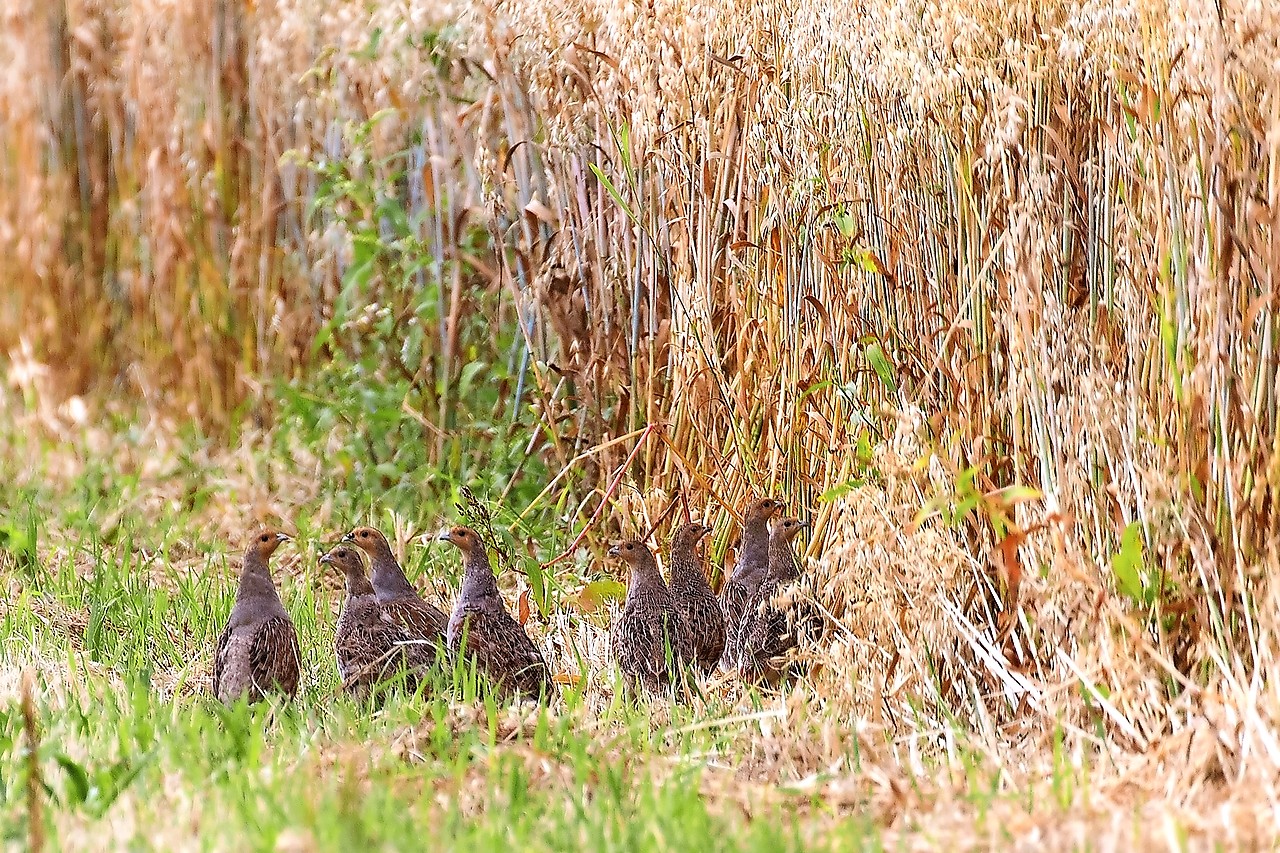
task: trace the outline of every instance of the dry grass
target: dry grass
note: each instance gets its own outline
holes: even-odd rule
[[[5,281],[0,336],[20,388],[45,363],[67,390],[116,386],[154,401],[158,416],[224,421],[264,376],[305,368],[350,253],[344,232],[306,213],[315,189],[284,152],[341,158],[343,125],[391,108],[375,142],[389,153],[421,126],[422,209],[440,258],[457,259],[465,222],[484,225],[500,250],[476,262],[529,323],[530,388],[553,437],[545,451],[589,514],[635,445],[603,441],[661,422],[631,463],[607,527],[650,527],[678,494],[721,523],[750,490],[775,490],[816,515],[810,555],[818,596],[839,626],[832,652],[794,703],[823,720],[804,736],[761,732],[747,749],[768,780],[805,779],[845,752],[839,722],[862,718],[892,734],[893,748],[862,775],[889,826],[935,826],[941,839],[971,816],[948,781],[904,795],[895,767],[919,768],[917,750],[960,764],[940,722],[959,717],[1009,789],[1052,774],[1055,752],[1101,762],[1057,842],[1177,825],[1240,843],[1274,836],[1280,695],[1269,676],[1280,660],[1276,490],[1280,483],[1274,276],[1279,269],[1280,12],[1265,3],[874,1],[852,4],[480,2],[452,7],[413,3],[203,4],[177,15],[161,4],[69,2],[50,9],[26,0],[0,14],[0,280]],[[1132,522],[1142,540],[1140,585],[1126,594],[1112,563]],[[457,23],[439,66],[404,38]],[[974,513],[956,523],[916,516],[938,494],[944,509],[973,498]],[[59,424],[75,418],[52,394],[27,394]],[[856,477],[866,484],[824,503],[816,498]],[[382,49],[361,59],[374,27],[382,27]],[[1010,486],[1034,486],[1043,498],[1026,502]],[[839,779],[809,783],[838,799]],[[453,360],[443,325],[438,350]]]

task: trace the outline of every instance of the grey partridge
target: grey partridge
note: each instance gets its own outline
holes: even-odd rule
[[[352,542],[369,556],[373,587],[379,600],[391,617],[414,637],[432,643],[439,641],[443,645],[449,617],[439,608],[425,601],[407,578],[395,557],[387,540],[378,530],[370,527],[358,527],[343,537],[343,542]]]
[[[621,559],[629,565],[630,576],[623,610],[611,632],[612,651],[630,689],[640,686],[652,693],[661,693],[679,682],[681,669],[693,659],[693,645],[688,628],[680,614],[674,597],[662,578],[652,552],[640,541],[621,542],[608,550],[609,556]]]
[[[510,698],[515,694],[531,698],[548,697],[554,695],[554,686],[544,658],[525,632],[523,626],[510,615],[501,597],[483,540],[473,529],[463,526],[456,526],[440,535],[440,540],[450,542],[464,554],[464,577],[462,589],[447,626],[447,646],[453,657],[474,664],[478,673],[489,681],[498,697]]]
[[[724,612],[710,587],[698,548],[700,541],[713,531],[711,527],[696,523],[687,523],[677,529],[671,538],[669,572],[670,580],[669,587],[677,607],[690,633],[693,649],[693,661],[705,672],[711,672],[719,662],[724,650],[726,638]]]
[[[744,612],[764,580],[768,570],[769,522],[784,508],[780,501],[765,497],[750,504],[745,513],[741,535],[738,559],[731,576],[726,582],[721,592],[726,632],[726,646],[721,662],[730,669],[737,664],[740,648],[740,630]]]
[[[213,693],[221,702],[230,703],[244,695],[252,702],[260,701],[269,692],[278,692],[290,697],[296,694],[299,682],[300,652],[294,624],[281,602],[270,573],[269,559],[287,535],[274,530],[265,529],[254,533],[245,552],[235,602],[224,630],[218,640],[215,652],[213,676]]]
[[[333,567],[344,575],[346,596],[335,632],[335,654],[344,689],[353,695],[364,697],[374,693],[381,685],[402,678],[404,688],[409,691],[416,690],[421,676],[436,662],[436,645],[420,639],[395,621],[378,598],[366,574],[361,556],[355,548],[340,544],[320,558],[320,563]]]
[[[786,673],[786,660],[788,653],[800,644],[802,632],[812,620],[811,608],[804,602],[796,600],[793,590],[788,600],[779,600],[787,597],[788,589],[800,578],[799,565],[791,542],[808,524],[797,519],[789,518],[775,522],[770,532],[768,569],[767,576],[747,608],[740,633],[741,645],[737,662],[739,674],[745,681],[776,685]]]

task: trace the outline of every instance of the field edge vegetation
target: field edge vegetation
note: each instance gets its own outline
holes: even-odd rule
[[[591,557],[610,536],[657,530],[689,511],[716,524],[715,556],[730,554],[734,508],[761,489],[781,493],[815,520],[806,556],[832,639],[796,692],[763,700],[803,730],[795,745],[772,741],[763,724],[733,748],[766,763],[759,779],[797,785],[848,745],[835,734],[865,723],[886,732],[883,760],[880,823],[910,839],[944,831],[958,787],[920,795],[921,762],[994,768],[994,788],[1049,785],[1071,813],[1026,818],[1064,843],[1157,828],[1176,845],[1190,833],[1274,839],[1280,715],[1275,491],[1279,482],[1273,277],[1279,266],[1276,104],[1280,11],[1263,4],[1216,9],[1164,4],[886,0],[838,7],[779,2],[614,6],[606,3],[200,4],[183,11],[112,0],[17,1],[0,12],[0,114],[0,344],[11,393],[3,397],[7,582],[22,587],[23,495],[42,510],[33,553],[42,565],[82,565],[88,528],[123,553],[144,509],[173,522],[172,542],[201,553],[240,534],[246,517],[297,519],[312,542],[360,514],[396,527],[399,546],[451,514],[465,484],[493,511],[515,555],[512,595],[528,589],[549,626],[592,648],[600,627],[563,609],[606,572]],[[61,648],[75,633],[41,621],[21,623],[27,638]],[[540,567],[589,525],[583,548],[547,579]]]

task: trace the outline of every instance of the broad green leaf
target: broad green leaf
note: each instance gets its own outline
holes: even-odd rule
[[[893,368],[884,351],[878,342],[873,341],[865,345],[864,351],[867,361],[885,386],[893,394],[897,394],[897,387]]]
[[[605,607],[609,601],[620,601],[626,596],[626,585],[620,582],[609,578],[590,582],[584,586],[574,601],[575,608],[584,613],[593,613]]]
[[[526,561],[526,572],[530,586],[531,598],[541,614],[546,615],[550,610],[549,590],[546,580],[545,573],[540,563],[536,560],[531,559]]]
[[[873,449],[869,430],[864,428],[860,431],[856,446],[856,458],[859,463],[864,466],[869,465],[873,459]]]
[[[78,805],[85,803],[90,796],[91,786],[88,774],[84,767],[65,754],[59,753],[54,756],[55,761],[66,772],[68,779],[68,798],[71,803]]]
[[[1119,590],[1130,598],[1135,604],[1142,605],[1144,601],[1144,586],[1141,574],[1143,566],[1143,544],[1141,536],[1141,527],[1138,522],[1131,522],[1125,529],[1122,535],[1120,551],[1112,557],[1111,565]]]
[[[847,248],[842,256],[846,265],[850,265],[871,273],[883,275],[885,271],[884,266],[874,252],[870,248],[860,245],[854,245]]]
[[[855,233],[856,228],[856,224],[852,215],[841,205],[833,214],[833,221],[841,235],[846,239],[852,239]]]

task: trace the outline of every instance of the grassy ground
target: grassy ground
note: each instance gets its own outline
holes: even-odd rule
[[[345,480],[321,475],[333,453],[286,438],[288,428],[242,434],[239,446],[218,450],[194,435],[178,436],[142,419],[102,418],[102,426],[41,425],[33,408],[6,397],[0,477],[12,486],[1,495],[5,608],[0,627],[0,791],[5,845],[20,850],[42,835],[50,849],[407,849],[424,846],[475,849],[927,849],[942,845],[1079,848],[1105,842],[1181,848],[1207,830],[1192,794],[1161,793],[1110,744],[1081,749],[1082,739],[1017,735],[994,743],[955,718],[936,720],[923,700],[915,720],[890,721],[843,704],[839,689],[803,681],[783,696],[758,695],[712,680],[691,706],[626,706],[605,650],[608,614],[575,606],[583,585],[604,576],[602,567],[585,552],[562,564],[551,579],[552,618],[530,624],[557,671],[584,677],[550,708],[503,709],[447,684],[431,696],[396,697],[374,714],[339,693],[329,650],[341,592],[314,561],[320,550],[357,519],[377,521],[403,544],[409,576],[450,598],[458,580],[457,556],[418,537],[452,514],[445,500],[415,501],[407,484],[379,513]],[[299,538],[275,557],[276,580],[299,628],[306,672],[300,698],[291,705],[222,708],[207,697],[212,646],[233,600],[239,530],[259,519],[283,519]],[[40,821],[29,822],[32,788],[20,702],[23,675],[33,678]],[[1208,829],[1266,838],[1266,810],[1239,809],[1228,802]],[[532,514],[523,532],[544,559],[564,544],[549,515]],[[510,601],[528,584],[525,578],[506,573]],[[500,523],[515,513],[493,502]]]
[[[301,446],[284,425],[269,433],[245,432],[238,447],[218,451],[194,434],[179,437],[141,419],[103,418],[100,426],[40,423],[36,409],[6,397],[0,477],[12,486],[1,495],[5,608],[0,626],[3,837],[15,849],[42,835],[51,848],[232,849],[340,849],[448,846],[471,849],[832,849],[933,844],[948,831],[930,817],[942,802],[980,838],[1014,839],[999,811],[1060,821],[1088,783],[1088,759],[1066,758],[1044,783],[1016,784],[956,729],[902,737],[800,687],[788,696],[759,696],[713,681],[691,706],[630,706],[622,701],[605,651],[608,614],[574,607],[583,585],[602,576],[602,567],[585,552],[560,565],[551,580],[552,618],[532,626],[557,671],[584,676],[550,708],[503,709],[448,684],[432,696],[396,697],[375,714],[340,694],[329,650],[341,592],[314,560],[341,530],[358,520],[375,520],[403,543],[409,575],[449,598],[459,578],[456,554],[418,539],[452,514],[444,500],[416,501],[408,484],[389,492],[385,512],[371,512],[356,471],[341,479],[322,476],[333,455],[323,445]],[[300,698],[291,705],[223,708],[207,697],[212,646],[233,601],[239,529],[261,519],[284,521],[298,536],[273,562],[283,598],[298,625],[306,672]],[[33,678],[40,822],[29,823],[32,787],[19,697],[24,676]],[[562,546],[565,534],[535,512],[523,532],[544,558]],[[507,573],[513,597],[528,583]],[[515,513],[494,503],[499,522]]]
[[[135,412],[84,416],[2,396],[0,578],[7,602],[0,625],[0,819],[7,846],[20,850],[42,835],[51,849],[331,849],[445,847],[472,849],[931,849],[939,846],[1080,849],[1098,844],[1184,850],[1212,840],[1244,848],[1274,837],[1275,803],[1258,777],[1270,740],[1247,709],[1271,707],[1265,683],[1227,699],[1227,720],[1187,716],[1174,736],[1137,752],[1099,721],[1095,732],[1045,725],[1042,714],[991,729],[962,698],[939,706],[929,683],[882,683],[883,671],[856,664],[858,646],[834,644],[822,672],[781,695],[759,695],[712,679],[691,706],[626,706],[606,651],[609,612],[585,606],[582,591],[611,572],[584,548],[547,577],[549,618],[530,625],[556,671],[582,678],[550,708],[501,709],[449,684],[431,696],[397,697],[375,714],[339,694],[329,650],[341,592],[315,563],[319,552],[356,521],[374,521],[393,534],[418,585],[451,599],[460,572],[455,554],[421,537],[454,515],[447,482],[381,469],[395,486],[371,502],[360,463],[330,477],[342,431],[299,432],[286,413],[270,431],[244,429],[226,448]],[[207,697],[212,646],[232,603],[239,540],[246,526],[265,520],[283,522],[298,538],[274,558],[276,578],[300,632],[306,672],[300,698],[290,706],[223,709]],[[550,509],[531,513],[504,542],[544,560],[564,547],[568,535]],[[497,468],[480,489],[504,532],[525,504],[494,497],[531,494],[540,485]],[[39,779],[30,772],[20,699],[24,676],[32,677]],[[519,553],[502,579],[511,602],[529,585]],[[873,680],[883,699],[870,705],[847,701]],[[33,790],[41,820],[29,822]]]
[[[602,616],[550,652],[563,670],[589,675],[551,708],[502,709],[446,686],[435,696],[396,697],[375,714],[340,694],[330,649],[340,590],[317,570],[315,556],[369,502],[347,494],[345,481],[305,476],[321,450],[250,439],[234,453],[210,454],[193,435],[162,449],[144,429],[109,428],[58,441],[20,430],[7,431],[1,479],[15,486],[3,495],[5,610],[0,624],[4,838],[17,848],[43,833],[53,847],[260,849],[410,848],[441,843],[472,849],[611,849],[844,847],[874,842],[875,834],[857,813],[837,814],[803,792],[756,801],[732,783],[745,756],[734,752],[735,736],[759,723],[714,694],[694,707],[629,707],[616,696],[612,673],[596,666]],[[299,538],[275,559],[276,576],[300,634],[306,675],[300,697],[292,705],[222,708],[207,696],[212,647],[233,602],[236,562],[231,530],[273,500],[289,506],[286,522]],[[34,676],[42,823],[30,826],[23,718],[17,701],[24,672]],[[449,596],[456,585],[457,555],[413,540],[407,549],[408,572]],[[399,526],[421,530],[450,514],[441,504],[418,506]],[[589,569],[586,562],[559,572],[567,586]]]

